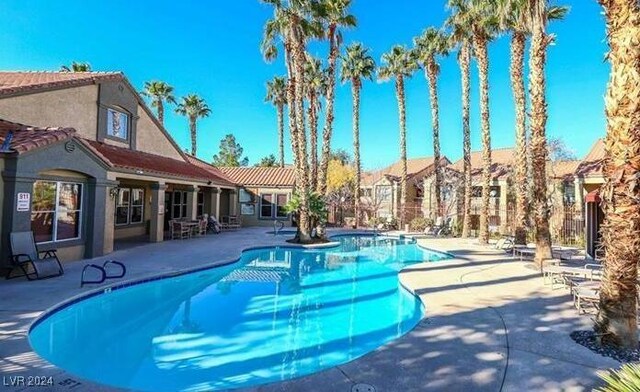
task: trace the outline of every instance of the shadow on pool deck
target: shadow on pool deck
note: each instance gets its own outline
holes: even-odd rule
[[[402,283],[418,293],[425,304],[427,317],[411,332],[354,361],[306,377],[249,389],[255,391],[350,391],[355,382],[371,384],[379,391],[518,391],[589,390],[598,383],[596,370],[618,365],[613,360],[599,356],[574,343],[569,337],[571,330],[591,328],[590,318],[578,316],[566,292],[545,287],[539,274],[525,268],[525,264],[489,249],[471,246],[459,240],[426,240],[423,245],[431,248],[445,250],[465,258],[411,266],[401,274]],[[26,331],[30,323],[46,308],[70,296],[87,291],[78,288],[79,271],[84,263],[72,263],[67,266],[67,274],[60,279],[36,282],[9,281],[0,283],[3,295],[0,301],[0,376],[54,375],[54,387],[48,390],[67,391],[111,391],[115,389],[80,380],[40,359],[31,349],[26,338]],[[175,241],[124,250],[108,256],[129,262],[131,278],[190,267],[215,260],[228,260],[238,257],[240,248],[261,245],[273,245],[284,239],[266,235],[263,228],[181,242]],[[189,246],[190,258],[184,255],[184,246]],[[10,390],[31,390],[31,388],[6,388]]]

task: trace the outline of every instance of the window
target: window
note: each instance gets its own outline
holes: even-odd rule
[[[287,218],[288,215],[284,208],[287,203],[287,195],[285,194],[279,194],[277,195],[276,196],[276,218]]]
[[[31,226],[36,243],[61,241],[79,238],[80,234],[81,208],[81,184],[64,182],[40,181],[36,181],[34,184],[32,203]]]
[[[197,197],[197,216],[202,216],[204,212],[204,193],[202,192],[198,192]]]
[[[376,189],[376,200],[379,202],[390,202],[391,200],[391,186],[387,185],[382,185],[384,186],[377,186]]]
[[[288,194],[262,194],[260,197],[260,218],[271,219],[280,219],[288,217],[288,213],[286,213],[284,208],[288,201]]]
[[[239,202],[242,203],[247,203],[255,201],[253,199],[253,198],[252,194],[245,189],[242,189],[242,187],[239,191]]]
[[[265,195],[261,195],[261,199],[260,216],[262,218],[271,218],[273,215],[273,195],[271,194],[263,194]]]
[[[142,223],[144,219],[144,190],[135,188],[120,188],[116,197],[115,218],[115,225],[118,226]]]
[[[113,137],[123,139],[128,139],[128,134],[129,116],[122,112],[112,109],[107,109],[107,135]]]
[[[171,219],[177,219],[182,218],[187,216],[187,191],[173,191],[172,194],[172,201]]]

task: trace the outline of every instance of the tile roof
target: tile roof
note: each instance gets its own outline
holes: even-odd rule
[[[512,167],[515,163],[515,148],[509,147],[507,148],[502,148],[492,149],[492,163],[491,168],[492,178],[497,179],[501,179],[511,174]],[[471,160],[472,176],[477,176],[482,174],[482,150],[472,151],[470,156]],[[464,169],[464,164],[463,157],[449,167],[462,173]]]
[[[212,165],[200,159],[189,154],[186,155],[188,162],[209,172],[214,176],[220,180],[215,181],[221,185],[231,185],[236,186],[232,179],[219,169]]]
[[[209,171],[185,161],[178,160],[162,156],[110,145],[95,141],[79,138],[85,145],[110,166],[117,168],[134,171],[142,171],[142,174],[149,174],[166,175],[181,178],[185,177],[197,180],[206,181],[211,181],[217,184],[222,183],[227,184],[228,182],[221,178],[217,177]]]
[[[567,160],[563,161],[553,161],[550,167],[551,172],[550,175],[555,178],[569,179],[573,176],[581,161],[577,160]]]
[[[0,153],[15,153],[20,154],[52,144],[73,137],[76,131],[72,128],[58,128],[51,127],[43,128],[35,127],[0,119],[0,146],[4,144],[10,134],[11,136],[9,144],[5,149],[0,151]]]
[[[246,186],[283,187],[294,187],[294,169],[290,167],[218,167],[222,172],[235,183],[239,185]]]
[[[500,148],[492,150],[492,164],[496,164],[500,165],[509,166],[513,165],[515,162],[515,148],[509,147],[511,148]],[[473,170],[481,169],[483,164],[482,159],[482,150],[476,151],[471,151],[471,165]],[[451,165],[451,168],[462,172],[464,167],[464,162],[462,158],[457,161]]]
[[[582,177],[603,177],[604,175],[603,171],[605,155],[605,148],[603,139],[600,138],[596,140],[587,156],[582,161],[576,169],[575,174]]]
[[[0,97],[23,93],[29,93],[52,89],[74,87],[98,83],[102,81],[120,80],[124,79],[124,75],[120,72],[67,72],[13,71],[0,71]]]
[[[378,170],[364,172],[362,176],[362,185],[373,185],[385,176],[396,177],[400,177],[402,173],[402,161],[398,161],[386,167]],[[407,159],[407,174],[408,178],[428,169],[432,168],[434,161],[434,157],[423,157],[419,158]],[[440,160],[445,161],[443,164],[448,164],[448,158],[444,157]]]

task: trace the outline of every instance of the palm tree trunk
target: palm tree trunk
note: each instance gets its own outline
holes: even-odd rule
[[[277,105],[278,128],[279,152],[279,157],[280,167],[284,167],[284,108],[282,104]]]
[[[531,144],[534,192],[533,197],[535,228],[536,250],[535,260],[541,267],[544,260],[552,258],[551,245],[551,238],[549,226],[549,213],[547,189],[547,173],[546,169],[547,159],[546,130],[547,113],[546,109],[547,105],[545,94],[546,87],[545,74],[546,50],[551,38],[545,34],[542,18],[535,18],[531,45],[530,66],[531,125]]]
[[[164,126],[164,111],[163,102],[160,98],[156,101],[157,105],[157,109],[158,119],[160,123],[160,124]]]
[[[360,93],[361,81],[359,78],[354,78],[352,81],[352,89],[353,109],[352,113],[353,131],[353,143],[354,153],[355,175],[354,204],[354,214],[357,228],[360,224],[360,197],[361,175],[360,149],[359,130]]]
[[[491,176],[491,144],[490,133],[489,110],[488,62],[487,41],[482,37],[474,37],[474,47],[477,59],[480,87],[480,104],[482,137],[482,158],[483,162],[482,181],[482,209],[480,218],[479,241],[482,244],[487,244],[489,239],[489,211]]]
[[[434,165],[435,179],[436,216],[437,217],[442,216],[443,212],[441,191],[443,182],[442,173],[440,166],[440,161],[441,157],[439,135],[439,109],[437,91],[437,84],[438,66],[433,58],[430,58],[426,68],[426,74],[429,87],[430,101],[432,122],[433,136]]]
[[[299,215],[299,239],[301,243],[310,242],[311,238],[311,223],[309,205],[309,199],[310,189],[309,184],[308,165],[306,133],[304,123],[304,88],[303,84],[304,76],[305,52],[303,39],[299,35],[298,29],[294,29],[294,46],[293,61],[295,73],[295,99],[294,103],[297,132],[298,166],[296,171],[297,183],[299,187],[300,204]]]
[[[190,120],[190,125],[191,147],[191,155],[196,156],[197,150],[197,134],[196,121],[197,121],[196,117],[192,116],[189,120]]]
[[[311,182],[311,189],[316,189],[318,178],[318,167],[317,144],[318,116],[317,118],[317,101],[318,97],[314,94],[309,95],[309,101],[308,114],[310,130],[310,150]]]
[[[600,294],[600,304],[596,322],[596,330],[601,333],[603,342],[638,349],[637,326],[637,291],[638,263],[640,258],[640,146],[640,4],[635,0],[600,0],[605,12],[610,50],[608,58],[612,66],[606,96],[607,134],[605,140],[606,159],[604,168],[605,180],[601,193],[605,222],[601,230],[605,250],[604,273]]]
[[[327,84],[326,107],[325,121],[322,138],[321,164],[319,169],[318,178],[318,185],[317,190],[321,195],[326,196],[327,184],[327,173],[331,149],[330,145],[333,127],[334,115],[335,87],[335,82],[336,63],[339,52],[338,45],[336,39],[335,25],[331,25],[328,32],[330,48],[329,55],[327,73],[328,82]]]
[[[471,149],[470,126],[469,120],[470,116],[470,49],[469,44],[466,42],[461,45],[459,56],[459,62],[461,73],[462,95],[462,117],[463,139],[464,202],[463,209],[463,224],[462,237],[466,238],[470,236],[471,224],[471,195],[472,189],[471,166]]]
[[[527,176],[528,167],[527,163],[526,106],[524,72],[524,56],[526,40],[525,34],[518,32],[514,32],[511,41],[511,61],[510,70],[512,90],[514,98],[516,118],[515,121],[516,125],[515,129],[516,137],[516,179],[515,184],[516,188],[515,235],[515,244],[526,244],[527,237],[528,215],[529,194]]]
[[[407,194],[406,184],[407,180],[407,164],[406,141],[406,114],[404,88],[404,80],[402,76],[396,75],[395,81],[396,95],[398,103],[400,134],[400,149],[401,171],[401,176],[400,185],[401,189],[400,206],[400,218],[399,216],[400,228],[405,222],[405,213]]]

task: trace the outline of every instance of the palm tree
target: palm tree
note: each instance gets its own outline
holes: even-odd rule
[[[329,42],[329,52],[327,70],[327,81],[325,122],[322,137],[321,162],[318,175],[318,185],[317,190],[321,195],[326,196],[327,186],[327,173],[331,150],[330,144],[333,128],[336,78],[336,65],[337,59],[340,53],[340,45],[342,41],[342,35],[340,29],[345,28],[354,27],[357,23],[356,18],[348,13],[351,2],[351,0],[320,0],[315,10],[316,12],[315,16],[324,26],[325,35]],[[321,237],[324,235],[324,226],[319,229]]]
[[[70,66],[64,65],[61,66],[60,71],[63,72],[91,72],[92,70],[90,64],[87,62],[79,62],[73,61]]]
[[[489,90],[488,73],[489,67],[488,44],[494,37],[498,27],[497,11],[492,3],[482,0],[450,0],[449,5],[454,11],[455,24],[466,26],[471,33],[474,52],[477,62],[480,87],[480,104],[483,171],[482,192],[482,210],[480,218],[479,243],[484,244],[488,243],[489,237],[488,219],[489,211],[491,176],[491,150],[489,100]]]
[[[515,121],[516,147],[516,177],[515,184],[516,188],[515,235],[515,244],[526,244],[527,228],[529,224],[528,171],[528,156],[526,128],[526,103],[524,73],[524,56],[527,37],[531,34],[531,20],[529,6],[530,0],[501,0],[499,13],[501,30],[511,32],[511,57],[510,72],[512,91],[514,98],[516,117]],[[549,7],[547,11],[547,19],[562,19],[569,10],[565,7]]]
[[[279,166],[284,168],[284,107],[287,103],[287,99],[286,95],[287,85],[286,77],[276,77],[272,80],[267,82],[267,93],[265,101],[273,104],[277,110],[278,133],[279,149]]]
[[[368,49],[359,43],[354,43],[346,48],[346,53],[342,58],[342,64],[341,81],[344,83],[351,82],[352,102],[353,109],[352,114],[353,139],[355,174],[354,205],[354,211],[357,227],[360,222],[360,202],[361,168],[359,132],[360,96],[360,91],[362,87],[362,79],[367,79],[372,80],[375,73],[375,61],[368,53]]]
[[[457,60],[459,65],[461,76],[462,119],[463,139],[463,174],[464,190],[463,213],[463,226],[461,235],[464,239],[470,236],[471,224],[471,194],[472,190],[471,157],[470,116],[470,68],[472,39],[467,26],[461,24],[464,20],[459,21],[454,15],[448,19],[446,23],[451,30],[451,43],[458,46],[458,51]]]
[[[402,224],[404,222],[405,208],[407,200],[407,191],[406,187],[407,175],[406,135],[406,122],[405,91],[404,82],[405,78],[411,77],[413,73],[417,69],[417,65],[413,58],[412,53],[402,46],[398,45],[392,48],[390,52],[383,54],[382,59],[383,66],[379,70],[379,78],[384,81],[388,80],[392,78],[395,80],[395,88],[399,114],[400,148],[401,172],[401,201],[401,213],[400,218]]]
[[[181,99],[175,110],[177,113],[188,117],[190,126],[191,144],[191,155],[195,156],[197,152],[197,121],[199,118],[208,117],[211,111],[206,102],[202,98],[195,94],[189,94]]]
[[[634,349],[638,347],[637,328],[637,292],[638,262],[640,256],[640,186],[638,179],[640,175],[640,92],[640,46],[637,41],[640,36],[640,3],[636,0],[600,0],[605,15],[610,52],[607,57],[611,65],[610,76],[605,101],[605,109],[607,120],[607,133],[605,139],[605,183],[600,194],[605,215],[605,222],[601,230],[605,252],[604,263],[604,273],[600,294],[600,304],[596,322],[596,330],[602,337],[602,341]]]
[[[318,156],[317,152],[318,126],[318,116],[321,106],[319,98],[325,94],[327,78],[322,67],[322,62],[318,59],[309,56],[305,64],[304,85],[306,94],[305,95],[308,102],[307,112],[308,116],[310,144],[310,177],[311,189],[316,189],[317,185],[318,171]]]
[[[287,100],[289,107],[289,125],[294,155],[295,181],[299,205],[297,209],[298,217],[298,228],[297,237],[300,242],[311,242],[311,226],[310,203],[311,194],[310,181],[308,170],[307,143],[304,122],[304,65],[306,61],[306,44],[308,39],[322,36],[322,26],[318,19],[310,17],[316,12],[312,7],[318,4],[304,1],[284,0],[262,0],[274,7],[274,17],[266,22],[261,47],[264,58],[268,61],[272,61],[278,56],[278,44],[283,44],[285,57],[285,64],[287,71]]]
[[[164,102],[176,104],[176,100],[173,94],[174,88],[166,83],[161,81],[151,81],[149,82],[145,82],[144,89],[141,93],[143,95],[151,98],[151,105],[157,108],[157,113],[158,119],[163,126],[164,124]]]
[[[531,23],[532,39],[530,51],[530,63],[529,87],[531,102],[531,136],[530,147],[532,168],[533,182],[533,198],[536,246],[535,258],[541,268],[544,260],[552,258],[551,243],[551,235],[549,225],[549,207],[547,189],[547,177],[546,166],[548,159],[548,153],[546,137],[547,105],[545,93],[546,89],[545,69],[547,48],[553,41],[554,36],[546,33],[546,26],[550,15],[555,18],[562,16],[566,13],[566,9],[558,8],[549,8],[546,0],[528,0],[528,7],[525,11],[530,15]]]
[[[414,52],[419,63],[424,69],[429,88],[433,136],[435,184],[436,212],[436,216],[441,216],[443,212],[441,191],[443,180],[443,175],[440,165],[440,161],[441,155],[440,151],[439,130],[439,108],[437,90],[437,78],[440,71],[440,67],[436,60],[436,56],[444,56],[448,55],[449,47],[448,37],[442,32],[432,27],[424,31],[421,36],[414,38]]]

